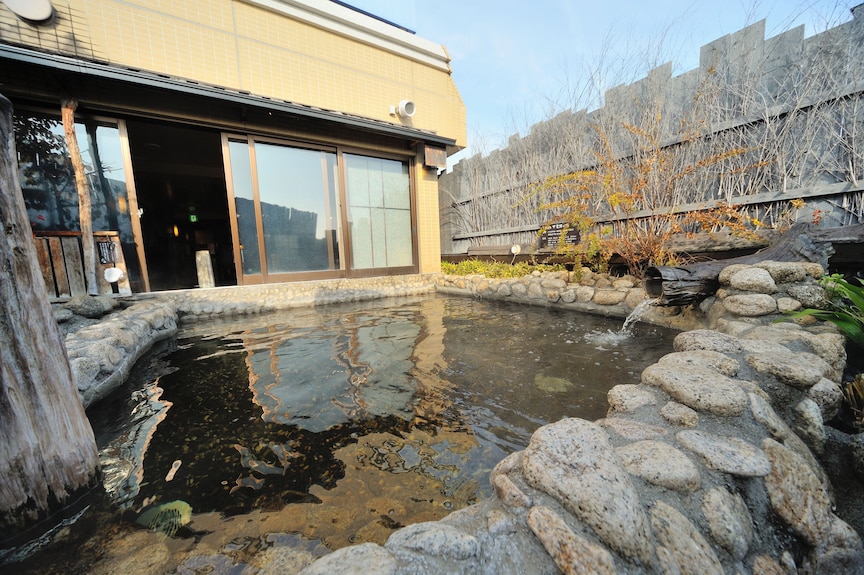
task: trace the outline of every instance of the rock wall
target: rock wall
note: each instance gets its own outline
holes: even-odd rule
[[[665,324],[702,322],[702,328],[684,332],[675,339],[675,351],[642,372],[640,381],[622,382],[610,390],[608,417],[594,422],[571,418],[542,427],[534,434],[527,448],[502,460],[490,475],[495,496],[438,521],[412,525],[396,531],[383,546],[365,544],[338,550],[306,568],[302,574],[490,574],[501,573],[700,574],[843,574],[864,572],[864,548],[859,534],[841,516],[847,505],[838,500],[817,457],[826,450],[825,420],[834,416],[842,398],[839,385],[846,358],[844,339],[831,326],[777,321],[782,312],[821,303],[825,295],[817,281],[823,270],[811,264],[765,262],[752,266],[729,266],[720,276],[721,290],[697,309],[654,311],[654,319]],[[540,304],[600,310],[616,315],[639,304],[638,287],[628,279],[593,278],[594,285],[573,284],[572,277],[539,274],[517,280],[441,277],[439,290]]]
[[[593,273],[587,267],[577,272],[535,272],[521,278],[490,279],[480,275],[461,276],[451,275],[439,276],[436,283],[437,291],[443,293],[537,305],[542,305],[612,317],[627,318],[641,303],[640,319],[654,324],[681,330],[705,327],[706,318],[700,310],[673,308],[645,307],[643,303],[647,297],[639,279],[632,276],[617,277],[606,274]]]
[[[839,500],[818,457],[837,462],[831,430],[823,424],[837,412],[842,398],[839,383],[846,360],[844,340],[830,325],[782,322],[782,312],[820,305],[822,268],[812,264],[763,262],[752,266],[729,265],[720,275],[721,289],[697,308],[648,309],[642,320],[688,330],[675,339],[675,351],[645,370],[638,381],[623,381],[608,392],[610,410],[603,420],[565,419],[537,430],[526,449],[503,459],[489,476],[495,496],[436,522],[415,524],[396,531],[384,546],[365,544],[338,550],[306,568],[302,573],[387,574],[600,573],[778,573],[864,573],[864,549],[847,501]],[[491,280],[482,277],[426,276],[168,292],[125,301],[129,307],[113,312],[116,300],[88,297],[86,304],[104,309],[56,311],[102,317],[99,323],[70,332],[65,342],[84,404],[97,400],[125,378],[130,366],[156,339],[174,334],[178,320],[230,313],[252,313],[286,307],[438,291],[625,317],[644,302],[645,293],[634,278],[617,278],[586,272],[538,274],[517,279]]]
[[[136,361],[151,348],[156,341],[173,336],[177,330],[178,319],[175,308],[170,304],[158,302],[144,302],[135,304],[120,311],[114,311],[115,300],[110,296],[101,296],[94,298],[82,296],[86,310],[81,307],[77,299],[61,309],[75,314],[86,313],[98,322],[75,330],[66,336],[66,348],[75,381],[85,409],[106,396],[125,381]],[[64,321],[69,321],[68,315],[58,310],[54,312]]]
[[[435,279],[438,274],[415,274],[409,275],[312,281],[171,291],[140,294],[139,299],[167,302],[173,304],[183,320],[203,319],[233,314],[252,314],[296,307],[310,306],[430,293],[435,290]]]

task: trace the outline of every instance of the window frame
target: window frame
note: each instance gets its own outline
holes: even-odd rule
[[[222,131],[223,159],[235,264],[238,285],[245,285],[327,279],[360,278],[415,274],[419,272],[419,252],[417,228],[417,207],[414,154],[409,151],[403,154],[347,145],[323,143],[251,133],[241,133]],[[302,149],[336,153],[336,203],[337,215],[338,269],[294,272],[270,273],[267,267],[267,258],[264,240],[256,157],[254,153],[250,153],[250,161],[261,273],[248,275],[244,274],[242,269],[234,184],[228,144],[232,142],[246,142],[248,149],[254,148],[255,142]],[[355,155],[402,162],[408,169],[411,252],[412,265],[392,267],[354,268],[353,245],[350,228],[345,154]]]

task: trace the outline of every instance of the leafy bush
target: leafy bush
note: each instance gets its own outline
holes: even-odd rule
[[[860,427],[864,427],[864,375],[858,373],[853,380],[847,383],[844,388],[844,401],[849,407],[852,414],[854,426]]]
[[[566,271],[565,265],[554,265],[530,264],[523,262],[512,264],[500,262],[492,262],[471,258],[457,263],[447,262],[442,262],[442,273],[450,275],[483,275],[488,278],[516,278],[531,274],[534,271]]]
[[[832,323],[855,345],[864,350],[864,287],[854,285],[847,281],[839,274],[824,276],[820,282],[825,289],[828,299],[826,309],[805,309],[791,314],[791,318],[809,316]],[[844,400],[851,412],[854,425],[858,427],[864,427],[864,375],[858,373],[854,379],[844,385]],[[859,285],[863,282],[858,279]]]
[[[833,323],[849,340],[864,350],[864,286],[860,285],[856,286],[847,281],[839,274],[824,276],[820,282],[825,289],[828,297],[826,309],[815,309],[809,308],[794,313],[790,317],[794,318],[808,316]],[[859,285],[863,282],[859,279]]]

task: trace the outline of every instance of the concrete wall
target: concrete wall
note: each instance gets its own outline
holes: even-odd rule
[[[750,207],[751,214],[771,224],[779,223],[790,199],[803,198],[808,203],[793,216],[806,221],[820,215],[824,225],[844,225],[861,221],[864,168],[864,81],[864,10],[854,9],[852,20],[806,39],[803,25],[766,40],[764,20],[711,42],[700,49],[700,67],[673,77],[671,63],[655,68],[637,82],[612,88],[605,93],[604,106],[595,110],[567,110],[534,125],[524,137],[513,135],[505,148],[461,161],[439,180],[442,227],[442,253],[465,253],[470,246],[534,243],[537,230],[550,214],[537,213],[537,198],[521,202],[532,184],[550,176],[592,169],[597,165],[598,127],[607,135],[620,160],[632,161],[632,138],[623,127],[624,123],[657,130],[664,150],[671,151],[684,163],[696,144],[723,140],[727,146],[748,150],[709,176],[691,179],[685,201],[659,208],[698,209],[718,200]],[[656,107],[658,121],[645,121],[645,114]],[[601,222],[612,215],[601,210],[592,215]],[[701,121],[700,125],[682,129],[682,123]],[[723,153],[715,147],[709,153]]]

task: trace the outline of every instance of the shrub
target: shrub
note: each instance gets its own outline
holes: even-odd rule
[[[832,323],[843,333],[852,344],[864,350],[864,285],[857,286],[847,281],[839,274],[824,276],[820,282],[826,290],[828,298],[825,309],[808,308],[791,314],[791,318],[809,316]],[[851,382],[844,383],[844,401],[851,411],[854,425],[864,428],[864,375],[858,373]],[[863,284],[859,278],[858,283]]]
[[[531,264],[523,262],[512,264],[500,262],[493,262],[471,258],[457,263],[449,262],[442,262],[442,273],[450,275],[482,275],[488,278],[516,278],[531,274],[534,271],[565,271],[566,267],[562,265]]]
[[[860,285],[856,286],[846,280],[839,274],[824,276],[820,282],[825,289],[828,297],[825,309],[817,309],[809,308],[794,313],[789,317],[793,318],[809,316],[832,323],[853,343],[864,350],[864,286]],[[863,282],[858,278],[859,285]]]
[[[854,379],[846,384],[844,388],[844,400],[850,409],[853,419],[854,425],[859,428],[864,427],[864,375],[858,373]]]

